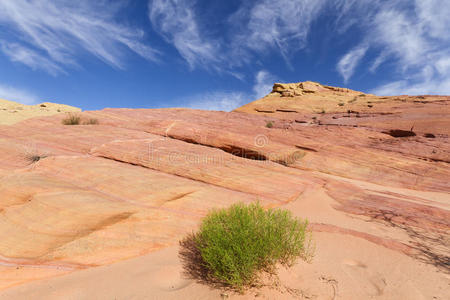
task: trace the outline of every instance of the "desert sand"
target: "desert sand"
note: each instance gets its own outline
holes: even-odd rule
[[[448,299],[450,295],[449,251],[450,247],[450,146],[448,136],[450,129],[450,96],[403,96],[383,97],[306,82],[293,84],[275,84],[272,93],[231,113],[185,109],[108,109],[77,113],[84,119],[97,118],[99,125],[64,126],[60,122],[67,114],[34,117],[9,125],[0,125],[0,280],[0,299],[254,299]],[[252,289],[244,295],[212,288],[186,275],[179,257],[179,240],[198,228],[199,223],[209,210],[239,202],[249,203],[257,200],[266,207],[290,209],[296,217],[310,220],[316,251],[311,263],[300,261],[290,269],[280,269],[279,285]]]
[[[302,261],[290,269],[279,268],[279,285],[249,290],[243,295],[233,292],[214,289],[186,277],[178,258],[178,247],[171,247],[140,257],[110,265],[80,271],[47,280],[38,281],[8,289],[0,293],[0,299],[47,299],[51,300],[64,299],[224,299],[298,299],[434,299],[445,299],[448,295],[448,276],[438,273],[431,267],[425,264],[418,266],[413,259],[394,251],[376,245],[363,239],[357,239],[344,235],[328,233],[315,233],[315,240],[317,247],[315,258],[311,264]],[[343,243],[346,247],[336,246]]]

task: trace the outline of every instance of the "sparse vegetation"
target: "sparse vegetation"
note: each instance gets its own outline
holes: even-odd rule
[[[83,125],[98,125],[99,123],[98,119],[92,118],[89,119],[83,122]]]
[[[28,160],[32,163],[35,163],[47,157],[48,156],[44,155],[30,154],[32,155],[27,155],[26,158]]]
[[[81,117],[79,115],[75,114],[68,114],[68,116],[64,119],[62,120],[62,124],[67,125],[79,125],[81,121]]]
[[[200,276],[210,282],[217,283],[242,291],[246,288],[257,283],[261,272],[268,272],[274,276],[277,263],[287,266],[292,265],[299,256],[306,260],[312,257],[312,251],[310,247],[310,234],[307,229],[308,222],[294,218],[289,211],[278,209],[266,210],[258,204],[236,204],[228,208],[213,211],[203,220],[199,232],[191,235],[180,243],[182,247],[180,254],[184,260],[188,272],[196,276]],[[195,263],[191,262],[196,256]]]
[[[272,121],[268,121],[266,124],[267,129],[268,128],[272,128],[273,126],[273,122]]]
[[[340,102],[339,104],[338,102],[338,106],[344,106],[344,103]]]
[[[62,120],[62,124],[67,125],[81,125],[79,124],[86,125],[98,125],[99,123],[98,119],[92,118],[82,121],[82,119],[79,115],[70,113],[66,118]]]

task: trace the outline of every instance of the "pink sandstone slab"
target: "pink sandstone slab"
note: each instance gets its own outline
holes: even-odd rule
[[[65,126],[61,124],[64,114],[29,119],[9,126],[0,127],[0,289],[98,266],[107,265],[176,245],[180,239],[197,227],[200,220],[209,210],[239,202],[260,202],[266,207],[283,207],[312,222],[312,229],[318,236],[318,261],[308,272],[313,275],[317,270],[340,278],[339,287],[349,296],[350,286],[379,278],[388,278],[393,286],[407,278],[390,274],[388,263],[401,257],[399,267],[411,273],[425,272],[431,278],[441,278],[421,286],[417,294],[429,298],[438,295],[448,271],[450,190],[448,98],[439,96],[415,97],[382,97],[309,83],[275,86],[273,94],[231,113],[181,109],[110,109],[79,113],[83,119],[96,118],[100,125]],[[358,299],[392,294],[393,289],[386,288],[376,279],[376,284],[347,299]],[[354,279],[346,278],[340,270],[345,252],[350,255],[343,267],[360,274]],[[342,241],[371,251],[378,261],[347,248]],[[377,275],[356,272],[354,266],[376,264]],[[415,132],[410,137],[395,137],[387,133],[391,129]],[[316,289],[321,285],[310,280],[302,282]],[[401,295],[410,296],[404,286]],[[322,105],[326,112],[317,111]],[[270,120],[272,128],[265,127]]]

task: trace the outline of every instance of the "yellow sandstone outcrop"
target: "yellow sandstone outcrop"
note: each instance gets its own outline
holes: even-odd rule
[[[81,109],[67,105],[47,102],[42,103],[34,105],[27,105],[8,100],[0,99],[0,125],[10,125],[31,118],[41,116],[48,116],[60,113],[67,112],[81,112]]]

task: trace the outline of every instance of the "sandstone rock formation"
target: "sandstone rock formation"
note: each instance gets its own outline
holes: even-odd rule
[[[199,297],[219,297],[220,293],[186,279],[171,289],[156,279],[165,267],[172,266],[174,271],[169,276],[178,278],[180,272],[176,254],[177,241],[197,227],[199,220],[212,208],[228,206],[232,203],[259,201],[266,207],[281,207],[289,209],[298,217],[310,219],[318,253],[311,264],[302,263],[281,275],[287,281],[287,290],[318,298],[366,299],[371,298],[444,299],[448,297],[450,228],[450,146],[448,136],[450,128],[450,97],[438,96],[408,97],[381,97],[310,82],[295,84],[276,84],[272,93],[231,113],[182,109],[108,109],[78,113],[85,119],[93,118],[99,121],[98,125],[67,126],[60,124],[65,114],[33,118],[8,126],[0,126],[0,284],[0,298],[26,298],[33,294],[51,299],[63,295],[67,298],[88,295],[101,299],[134,295],[148,296],[149,289],[161,298],[188,298],[198,292]],[[274,298],[296,296],[272,291],[265,291]],[[33,283],[26,282],[73,273],[59,278]],[[124,262],[107,268],[89,269],[119,261]],[[153,253],[163,248],[167,255]],[[99,283],[97,279],[104,276],[109,280]],[[145,255],[128,262],[123,260]],[[149,284],[148,275],[156,280]],[[144,261],[148,268],[141,267]],[[266,126],[270,120],[272,128]]]
[[[412,131],[420,135],[440,135],[449,136],[450,130],[448,123],[448,117],[450,113],[449,100],[447,96],[399,96],[381,97],[348,89],[332,87],[313,82],[301,82],[303,83],[275,84],[272,92],[267,96],[236,109],[236,111],[264,115],[302,123],[319,123],[323,125],[348,126],[369,128],[380,131],[400,130],[399,135],[403,131]]]
[[[63,112],[81,112],[81,109],[67,105],[47,102],[42,103],[34,105],[27,105],[11,101],[0,99],[0,125],[10,125],[33,117],[44,116],[48,116],[56,114]]]

